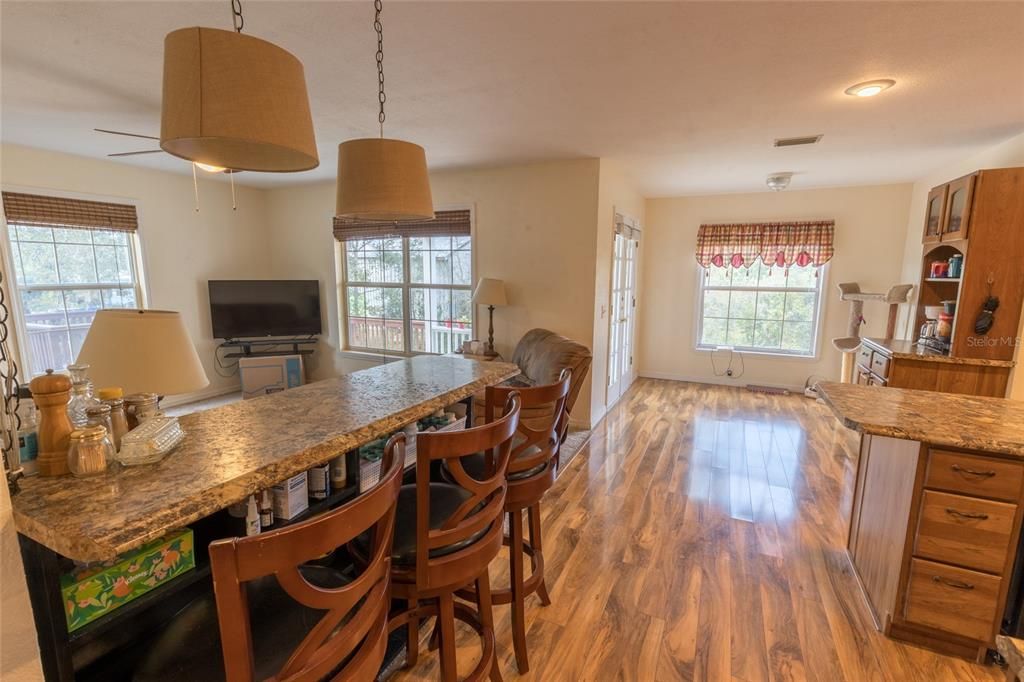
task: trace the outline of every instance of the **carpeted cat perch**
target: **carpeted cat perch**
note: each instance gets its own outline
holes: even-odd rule
[[[840,294],[840,300],[851,302],[847,337],[832,339],[835,348],[843,353],[842,361],[841,382],[850,383],[853,378],[854,360],[853,355],[861,343],[859,328],[864,322],[863,305],[866,300],[890,303],[886,334],[886,339],[894,336],[898,310],[898,305],[909,302],[913,284],[902,284],[892,286],[887,293],[869,293],[861,292],[859,283],[837,283]]]

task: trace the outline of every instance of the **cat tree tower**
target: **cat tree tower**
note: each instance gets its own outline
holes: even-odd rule
[[[859,283],[839,283],[840,300],[851,302],[848,336],[832,339],[835,348],[843,353],[842,359],[841,382],[846,383],[852,382],[854,365],[854,353],[861,344],[859,328],[864,323],[863,306],[865,301],[875,301],[889,303],[889,312],[886,331],[886,339],[894,336],[897,318],[898,306],[909,302],[913,284],[902,284],[892,286],[887,293],[869,293],[861,292]]]

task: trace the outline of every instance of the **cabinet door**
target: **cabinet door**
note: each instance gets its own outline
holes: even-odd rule
[[[971,202],[975,176],[971,175],[949,183],[945,203],[945,208],[943,220],[942,240],[961,239],[967,239],[968,235],[971,207]]]
[[[923,238],[923,243],[939,242],[941,238],[941,234],[946,203],[947,185],[943,185],[932,189],[928,196],[926,207],[926,215]]]

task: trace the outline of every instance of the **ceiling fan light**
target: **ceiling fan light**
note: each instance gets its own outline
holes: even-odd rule
[[[195,162],[197,167],[204,171],[211,173],[218,173],[223,172],[227,169],[225,167],[204,163],[199,162]]]
[[[293,54],[267,41],[232,31],[201,27],[191,27],[170,32],[165,39],[160,147],[166,152],[186,160],[233,169],[269,172],[294,172],[315,169],[319,164],[302,63]]]
[[[339,145],[336,216],[345,219],[387,222],[430,219],[434,218],[431,190],[424,149],[413,143],[400,140],[380,138],[364,138],[344,142]]]

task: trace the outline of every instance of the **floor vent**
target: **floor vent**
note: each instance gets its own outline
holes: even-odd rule
[[[787,138],[778,138],[774,140],[774,147],[786,147],[808,145],[817,144],[823,137],[822,133],[817,135]]]
[[[788,395],[791,393],[788,389],[777,387],[763,385],[747,384],[745,388],[750,392],[774,395]]]

